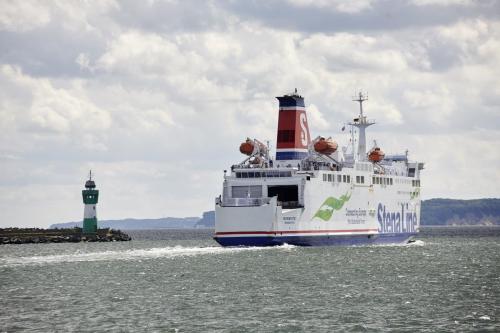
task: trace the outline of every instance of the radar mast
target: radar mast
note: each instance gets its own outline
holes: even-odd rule
[[[358,135],[357,161],[367,161],[366,150],[366,136],[365,129],[369,126],[375,124],[375,122],[367,119],[363,112],[363,102],[368,100],[368,95],[364,95],[361,91],[353,97],[353,101],[358,102],[360,106],[360,112],[358,117],[353,119],[354,120],[348,124],[357,128],[358,128]]]

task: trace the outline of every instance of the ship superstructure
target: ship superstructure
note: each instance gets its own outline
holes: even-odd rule
[[[366,128],[376,123],[366,117],[363,110],[363,103],[367,98],[360,92],[354,99],[360,106],[359,115],[350,122],[352,138],[350,145],[339,149],[337,142],[332,139],[319,136],[311,141],[304,99],[296,92],[276,98],[279,102],[276,159],[271,158],[268,146],[256,139],[248,139],[240,145],[240,151],[247,156],[242,162],[231,166],[231,173],[225,173],[222,193],[216,200],[215,240],[223,246],[270,246],[288,244],[304,246],[325,245],[340,245],[407,242],[418,232],[420,223],[420,172],[423,168],[423,163],[409,161],[407,153],[399,155],[386,156],[376,142],[369,151],[366,142]],[[358,135],[354,137],[354,128]]]

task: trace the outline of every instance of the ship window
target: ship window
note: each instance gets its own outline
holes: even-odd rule
[[[360,176],[356,176],[356,183],[360,183]]]
[[[328,181],[331,182],[332,182],[332,175],[330,174],[328,174]]]
[[[277,142],[294,142],[295,138],[295,131],[293,130],[280,130],[279,129],[278,134]]]
[[[236,178],[241,178],[241,173],[240,172],[236,172]]]
[[[337,175],[337,182],[340,182],[338,183],[342,182],[342,175]]]
[[[244,178],[248,178],[248,174],[246,172],[242,172],[244,173],[241,173],[243,179]]]
[[[347,182],[347,178],[346,175],[343,175],[343,181],[344,183]]]
[[[326,174],[323,174],[323,181],[327,182],[326,181],[327,177]]]
[[[266,174],[267,177],[271,178],[275,177],[279,177],[279,171],[268,171]]]
[[[254,172],[248,172],[248,178],[254,178]]]
[[[262,197],[262,186],[232,186],[232,197],[235,198],[258,198]]]
[[[261,172],[255,172],[255,178],[260,178],[261,176]]]
[[[350,183],[350,175],[347,175],[347,183]]]
[[[394,179],[390,178],[390,185],[393,185],[393,180]]]
[[[361,178],[361,183],[365,184],[364,183],[364,176],[359,177]]]
[[[415,168],[409,168],[408,171],[408,177],[414,177],[415,175]]]

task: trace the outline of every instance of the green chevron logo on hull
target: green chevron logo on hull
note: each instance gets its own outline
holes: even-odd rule
[[[313,218],[319,218],[325,221],[329,221],[331,218],[334,212],[340,210],[349,199],[350,199],[351,195],[346,193],[339,198],[329,197],[325,200],[313,217]]]

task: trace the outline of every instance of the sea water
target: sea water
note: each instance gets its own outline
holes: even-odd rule
[[[4,245],[0,246],[0,332],[34,331],[41,332],[94,332],[98,331],[123,332],[387,332],[500,332],[500,227],[476,227],[472,228],[426,228],[414,244],[394,246],[330,247],[304,248],[285,245],[273,248],[221,248],[211,238],[213,230],[132,231],[128,233],[135,239],[131,242]]]

